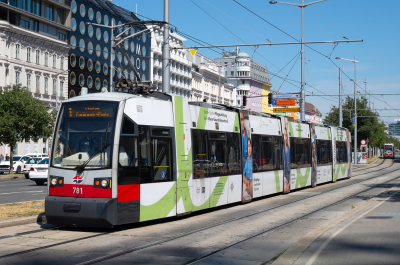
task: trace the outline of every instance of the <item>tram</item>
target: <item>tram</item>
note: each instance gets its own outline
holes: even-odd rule
[[[388,158],[394,159],[395,158],[394,145],[393,143],[385,143],[384,146],[384,157],[385,159]]]
[[[81,226],[112,226],[182,215],[205,209],[238,202],[249,202],[254,198],[279,193],[288,193],[293,190],[351,177],[350,140],[350,132],[344,128],[314,125],[309,123],[291,121],[286,117],[254,112],[224,105],[201,102],[190,102],[185,98],[157,92],[136,95],[103,91],[103,93],[83,95],[66,100],[62,103],[55,126],[49,167],[48,194],[45,200],[45,215],[49,224]]]

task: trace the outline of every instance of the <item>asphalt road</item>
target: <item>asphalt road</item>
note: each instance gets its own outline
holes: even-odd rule
[[[14,180],[0,180],[0,205],[5,204],[19,202],[23,202],[37,200],[43,200],[47,193],[47,185],[39,186],[33,181],[25,179],[16,179]]]

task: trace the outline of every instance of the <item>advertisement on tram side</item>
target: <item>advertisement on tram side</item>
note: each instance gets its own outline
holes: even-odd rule
[[[351,146],[350,142],[351,140],[351,136],[349,130],[350,129],[346,129],[347,145],[347,152],[348,160],[347,158],[348,163],[347,164],[348,178],[352,177],[351,176]]]
[[[317,140],[316,139],[317,137],[315,131],[315,125],[313,124],[312,123],[310,127],[311,133],[310,131],[311,137],[311,142],[312,154],[311,161],[312,159],[311,178],[311,183],[312,187],[315,187],[317,184],[317,159],[316,144]]]
[[[284,138],[284,146],[283,157],[284,165],[283,192],[286,193],[290,192],[290,185],[291,181],[290,172],[290,151],[289,130],[289,125],[287,117],[281,117],[282,126],[282,130]]]
[[[251,129],[249,117],[249,110],[240,110],[241,137],[242,143],[242,147],[243,153],[242,151],[243,174],[243,186],[242,201],[250,201],[253,197],[253,179],[252,152]]]

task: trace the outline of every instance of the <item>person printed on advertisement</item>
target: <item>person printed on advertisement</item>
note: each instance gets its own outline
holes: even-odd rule
[[[284,153],[283,151],[284,157],[284,192],[289,192],[290,190],[290,154],[289,137],[287,128],[288,124],[286,119],[284,126]]]
[[[348,160],[347,167],[348,173],[348,177],[350,177],[351,172],[350,168],[351,164],[351,160],[350,156],[351,152],[350,137],[350,135],[348,129],[346,130],[347,144],[347,156]]]
[[[317,160],[316,143],[317,139],[315,132],[315,126],[313,123],[311,126],[312,148],[312,168],[311,175],[312,187],[315,187],[317,183]]]
[[[252,187],[253,174],[252,169],[252,143],[250,137],[248,140],[248,150],[247,154],[248,154],[244,167],[244,173],[243,173],[245,177],[244,181],[245,187],[243,194],[243,197],[246,199],[244,200],[248,200],[252,198],[252,193],[253,193],[252,189],[249,188]]]
[[[252,157],[251,134],[249,116],[248,111],[244,110],[240,112],[241,132],[243,153],[242,156],[243,174],[242,179],[243,187],[242,200],[247,201],[252,199],[253,190],[252,175],[253,170],[252,165]]]

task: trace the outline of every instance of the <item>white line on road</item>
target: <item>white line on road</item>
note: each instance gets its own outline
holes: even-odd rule
[[[20,190],[25,189],[35,189],[39,187],[32,187],[30,188],[20,188]]]
[[[5,193],[0,193],[0,195],[6,195],[20,193],[32,193],[36,192],[34,193],[45,192],[43,191],[23,191],[19,192],[15,192]]]
[[[309,260],[306,264],[307,265],[312,265],[318,257],[323,250],[334,238],[335,237],[349,226],[367,214],[373,210],[378,207],[389,199],[391,197],[388,197],[373,207],[356,218],[337,231],[328,238],[320,247]]]

